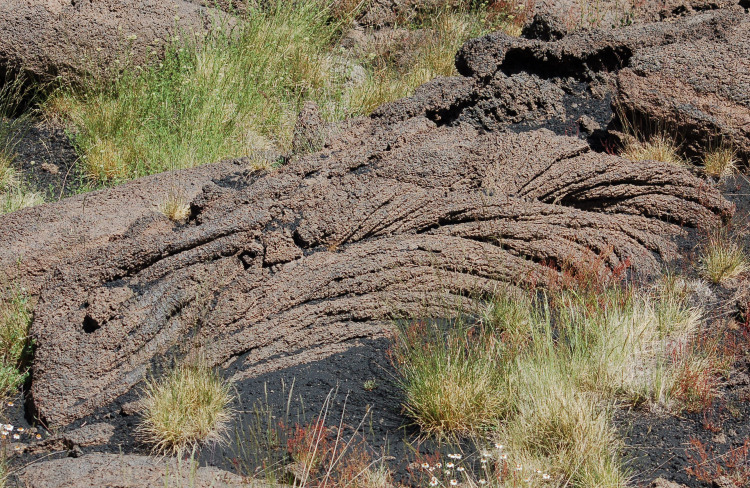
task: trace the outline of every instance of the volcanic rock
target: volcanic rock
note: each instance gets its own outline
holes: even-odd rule
[[[124,233],[140,218],[158,212],[158,206],[168,195],[170,190],[178,188],[188,201],[200,193],[203,186],[215,179],[220,180],[247,166],[247,161],[238,160],[174,172],[167,172],[147,177],[107,190],[96,191],[65,199],[59,202],[29,208],[0,217],[0,283],[11,281],[24,286],[30,294],[37,294],[47,279],[47,274],[63,263]]]
[[[640,23],[647,23],[703,11],[733,8],[740,11],[741,0],[646,0],[638,2],[624,2],[620,0],[601,0],[594,2],[575,0],[536,0],[532,5],[532,10],[527,15],[528,20],[523,29],[523,37],[548,41],[559,39],[574,32],[584,30],[615,28]]]
[[[658,478],[652,482],[649,486],[649,488],[685,488],[685,485],[680,484],[667,480],[663,478]]]
[[[86,425],[69,432],[56,434],[42,441],[31,445],[26,448],[27,452],[57,451],[74,449],[76,447],[84,447],[105,444],[110,440],[114,433],[114,426],[107,423],[100,422]]]
[[[103,76],[114,66],[115,71],[124,63],[140,64],[163,53],[164,46],[174,35],[191,36],[202,36],[219,16],[218,11],[184,0],[173,0],[166,2],[159,0],[3,0],[0,4],[0,70],[23,71],[40,81],[50,81],[59,75],[68,81],[74,81],[85,75]],[[222,16],[224,23],[229,20]]]
[[[681,168],[653,162],[637,163],[591,151],[585,142],[542,130],[519,134],[483,133],[469,126],[441,127],[423,116],[385,124],[380,119],[357,119],[340,127],[322,151],[302,158],[273,173],[246,172],[231,183],[210,183],[193,203],[194,215],[186,225],[176,226],[157,213],[142,217],[120,236],[86,250],[48,276],[48,283],[41,293],[32,330],[36,350],[31,391],[39,416],[59,426],[88,414],[131,389],[165,354],[202,355],[213,365],[227,365],[238,355],[249,352],[240,370],[283,354],[311,360],[315,346],[340,343],[383,332],[389,318],[424,313],[439,315],[466,297],[489,292],[504,284],[545,283],[552,271],[544,263],[580,265],[602,254],[612,267],[627,262],[643,274],[657,269],[659,255],[669,258],[677,250],[671,238],[682,232],[681,225],[711,225],[732,209],[717,192]]]
[[[676,254],[675,237],[685,235],[685,227],[711,227],[734,211],[715,188],[680,167],[654,162],[634,162],[592,150],[587,141],[528,127],[575,115],[570,93],[598,106],[608,105],[606,94],[594,97],[592,87],[609,72],[623,70],[635,55],[690,40],[719,43],[747,20],[744,14],[722,12],[690,16],[671,23],[640,25],[603,33],[574,34],[552,43],[493,34],[467,43],[456,58],[461,77],[441,78],[420,87],[412,97],[382,106],[369,118],[359,118],[328,128],[321,150],[296,157],[276,172],[243,170],[240,160],[189,172],[205,185],[200,192],[191,191],[191,217],[179,226],[152,209],[155,176],[99,193],[69,201],[0,218],[9,235],[1,235],[0,264],[32,284],[39,297],[31,332],[36,347],[30,394],[37,415],[53,425],[64,425],[91,413],[132,389],[150,371],[157,376],[168,360],[202,355],[211,365],[230,367],[240,375],[261,365],[282,361],[287,365],[314,359],[326,348],[344,346],[359,338],[384,333],[393,317],[440,316],[502,287],[548,283],[564,268],[581,268],[600,258],[611,268],[629,266],[635,274],[651,275]],[[75,238],[61,247],[50,232],[72,227]],[[82,231],[74,229],[84,206],[94,213]],[[31,243],[35,230],[41,233],[40,244]]]
[[[140,488],[149,488],[159,486],[189,486],[197,488],[261,487],[264,483],[248,481],[237,475],[212,467],[201,467],[194,469],[188,461],[180,462],[172,458],[156,458],[147,456],[92,453],[76,458],[71,457],[32,464],[21,471],[18,475],[21,485],[30,488],[90,488],[93,481],[97,487]]]
[[[705,148],[725,143],[734,147],[743,158],[750,158],[750,34],[750,15],[744,15],[739,22],[715,35],[701,37],[637,51],[631,59],[627,68],[620,71],[617,77],[618,87],[614,105],[629,120],[635,121],[642,132],[647,134],[660,130],[678,134],[685,151],[692,155],[701,154]]]
[[[550,116],[559,118],[568,116],[559,107],[580,83],[585,91],[593,92],[594,82],[615,72],[613,108],[645,138],[657,131],[668,131],[684,142],[682,149],[690,156],[701,154],[708,148],[724,143],[735,147],[742,158],[750,155],[750,45],[750,16],[743,12],[726,10],[699,14],[674,21],[637,25],[615,30],[576,33],[552,42],[512,38],[500,32],[469,41],[459,51],[456,61],[459,72],[476,80],[477,90],[470,95],[455,89],[451,100],[445,97],[439,101],[452,122],[468,122],[493,131],[509,123],[549,120]],[[566,95],[555,94],[555,86],[561,87]],[[537,79],[529,83],[529,74]],[[517,105],[525,106],[523,111],[518,111]]]

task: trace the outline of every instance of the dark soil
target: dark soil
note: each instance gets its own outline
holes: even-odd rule
[[[86,187],[84,179],[76,167],[78,156],[64,129],[44,122],[30,122],[19,130],[14,148],[15,158],[14,165],[22,175],[25,182],[30,186],[31,190],[41,192],[47,201],[53,201],[76,194]]]

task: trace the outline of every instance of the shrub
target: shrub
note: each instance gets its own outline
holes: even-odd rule
[[[202,359],[193,364],[185,364],[172,369],[161,380],[147,379],[142,404],[144,412],[142,422],[139,428],[139,435],[147,442],[154,445],[154,449],[159,452],[180,454],[196,447],[199,443],[220,442],[224,440],[231,414],[229,407],[232,397],[229,384],[223,380],[218,373],[208,368]]]
[[[455,75],[454,56],[463,41],[499,27],[512,26],[516,30],[527,11],[514,2],[497,1],[479,6],[467,1],[444,7],[418,18],[407,28],[421,33],[404,66],[393,63],[392,57],[379,52],[364,52],[348,58],[335,52],[341,32],[360,6],[348,0],[329,5],[327,1],[291,2],[273,0],[261,8],[248,7],[231,32],[219,25],[199,47],[189,40],[175,38],[168,47],[163,62],[127,67],[114,83],[103,85],[94,82],[74,90],[69,88],[59,90],[43,105],[48,118],[73,124],[74,140],[85,171],[95,182],[112,183],[167,170],[184,168],[270,149],[289,150],[298,111],[306,100],[316,101],[325,120],[337,120],[354,115],[368,114],[380,104],[411,94],[416,87],[438,76]],[[385,46],[386,51],[399,51],[398,46]]]
[[[50,107],[67,112],[64,117],[74,122],[78,131],[75,143],[82,154],[87,173],[96,180],[115,183],[122,180],[168,170],[190,167],[264,149],[274,144],[283,148],[289,146],[298,109],[305,99],[315,100],[329,118],[337,109],[335,102],[343,75],[334,69],[334,59],[329,55],[330,46],[338,32],[338,24],[328,22],[329,12],[324,1],[286,2],[278,0],[263,8],[250,9],[231,32],[219,25],[200,47],[181,39],[175,39],[168,48],[162,63],[143,67],[131,67],[112,85],[92,85],[76,91],[60,91],[55,96],[66,100],[50,102]]]

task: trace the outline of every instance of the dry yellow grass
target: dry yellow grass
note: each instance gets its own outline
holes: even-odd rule
[[[718,284],[723,282],[728,279],[733,278],[750,269],[747,257],[741,245],[735,241],[724,232],[718,232],[716,235],[712,236],[704,247],[701,258],[701,272],[704,277],[713,283]]]
[[[232,397],[229,384],[222,379],[219,374],[206,366],[205,362],[200,360],[192,364],[186,364],[176,367],[159,380],[147,379],[142,403],[143,409],[143,420],[138,429],[139,436],[154,447],[157,452],[179,454],[194,449],[198,444],[224,441],[227,430],[227,425],[231,418],[230,404]]]
[[[688,164],[686,160],[679,154],[679,147],[674,139],[663,133],[659,133],[654,135],[646,141],[642,141],[637,139],[633,139],[626,144],[621,153],[622,156],[633,161],[643,161],[650,160],[659,161],[676,165],[684,166]]]
[[[732,148],[726,145],[721,145],[706,152],[703,158],[704,167],[704,171],[707,175],[719,178],[725,177],[733,175],[737,168],[738,161],[736,151]]]
[[[16,172],[11,165],[12,158],[0,149],[0,215],[43,203],[44,199],[42,195],[36,192],[29,191],[24,184],[20,181]]]
[[[170,191],[164,200],[159,206],[159,211],[173,221],[178,222],[186,220],[190,214],[190,205],[186,202],[186,198],[179,191]]]

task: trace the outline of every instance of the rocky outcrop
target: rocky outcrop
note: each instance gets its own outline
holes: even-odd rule
[[[69,82],[89,73],[98,76],[115,73],[123,63],[140,64],[163,53],[164,44],[174,35],[192,36],[204,34],[218,15],[217,11],[186,0],[95,0],[3,0],[0,4],[0,70],[23,71],[38,80],[49,81],[60,75]]]
[[[705,148],[728,142],[746,161],[750,154],[750,68],[750,15],[744,15],[741,21],[720,31],[718,35],[676,42],[653,48],[636,51],[625,69],[617,74],[617,94],[614,101],[615,108],[647,134],[661,130],[678,134],[684,151],[691,155],[700,155]]]
[[[536,0],[527,16],[527,22],[523,29],[523,36],[547,41],[559,39],[574,32],[583,30],[617,28],[635,24],[654,22],[675,17],[711,10],[732,9],[739,11],[743,8],[741,0],[642,0],[638,1],[602,0],[595,2],[576,0]]]
[[[113,425],[99,422],[101,423],[88,424],[68,432],[55,434],[42,441],[36,442],[26,447],[25,452],[34,453],[54,451],[73,450],[78,448],[106,444],[112,437],[115,429]]]
[[[496,34],[468,42],[456,58],[461,77],[436,79],[420,88],[412,97],[382,106],[371,116],[332,126],[323,126],[310,105],[297,128],[300,153],[275,173],[245,170],[239,161],[168,176],[193,175],[205,187],[185,192],[192,198],[190,219],[178,225],[155,211],[153,177],[102,192],[0,218],[4,230],[0,262],[40,292],[31,333],[36,347],[30,394],[36,413],[52,425],[65,425],[108,404],[140,382],[149,369],[157,373],[167,357],[201,355],[213,365],[229,367],[239,375],[267,364],[308,361],[332,347],[342,347],[361,337],[382,333],[393,317],[440,314],[501,287],[546,282],[564,266],[576,267],[602,256],[610,267],[630,265],[635,273],[649,274],[677,253],[674,238],[685,233],[684,226],[713,226],[733,210],[715,189],[683,168],[655,162],[633,162],[592,150],[586,141],[540,128],[553,119],[580,119],[593,102],[609,110],[608,94],[595,95],[594,90],[643,54],[688,41],[721,43],[748,18],[743,14],[723,12],[690,16],[671,23],[634,26],[615,31],[572,35],[555,42],[518,39]],[[76,238],[60,246],[52,233],[69,228]],[[84,207],[95,212],[75,231]],[[585,122],[593,133],[603,120],[593,118]]]
[[[466,42],[456,57],[459,73],[472,79],[479,88],[467,94],[457,90],[451,101],[441,97],[440,102],[454,123],[467,122],[493,130],[513,122],[533,122],[553,117],[570,119],[581,115],[570,112],[572,94],[582,91],[588,94],[589,102],[599,96],[604,100],[613,95],[613,107],[645,137],[656,131],[668,131],[686,144],[682,147],[687,154],[693,156],[721,142],[734,146],[745,159],[750,155],[750,104],[747,94],[750,89],[750,38],[746,35],[750,27],[750,14],[731,10],[692,15],[676,21],[637,25],[615,30],[577,33],[552,42],[514,38],[498,33]],[[579,97],[574,104],[585,106],[587,102]],[[604,82],[604,95],[596,95],[599,88]],[[520,100],[523,110],[514,107]],[[562,103],[568,113],[559,108]]]
[[[139,218],[154,214],[170,192],[176,189],[189,201],[199,194],[203,186],[215,179],[219,180],[247,166],[247,161],[238,160],[174,172],[167,172],[147,177],[112,189],[96,191],[76,196],[57,202],[30,208],[2,216],[0,220],[0,283],[13,282],[21,285],[30,293],[36,295],[46,283],[48,274],[58,266],[125,233]]]
[[[471,127],[443,127],[419,115],[393,124],[377,119],[358,119],[333,130],[324,149],[271,173],[246,172],[207,186],[193,204],[193,214],[187,225],[176,225],[156,212],[139,220],[127,231],[59,266],[41,293],[31,333],[36,347],[31,393],[38,415],[55,425],[66,424],[129,391],[164,354],[202,354],[211,364],[227,366],[238,355],[249,352],[240,370],[288,353],[307,360],[317,346],[344,342],[381,332],[389,318],[422,313],[440,314],[468,296],[486,293],[507,283],[545,282],[551,274],[547,264],[582,264],[600,252],[612,267],[627,261],[644,274],[657,268],[659,255],[669,258],[676,249],[670,237],[681,233],[681,225],[709,225],[731,209],[718,193],[680,168],[652,162],[638,163],[592,152],[585,142],[543,130],[520,134],[482,133]]]
[[[135,488],[150,488],[160,486],[188,486],[198,488],[218,488],[249,487],[260,488],[265,485],[213,467],[194,467],[187,461],[181,462],[173,458],[157,458],[145,456],[93,453],[75,458],[71,457],[35,463],[25,468],[17,475],[21,486],[28,488],[88,488],[92,486],[102,487]]]

